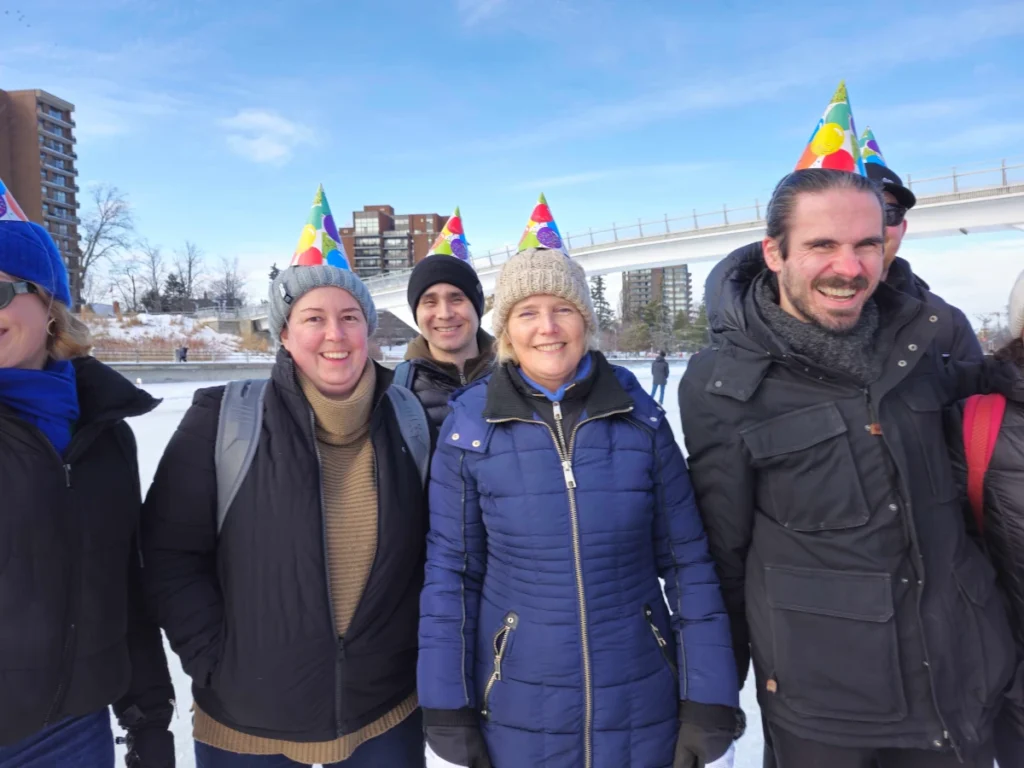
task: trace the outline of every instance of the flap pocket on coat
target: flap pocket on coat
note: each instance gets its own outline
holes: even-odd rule
[[[847,425],[836,403],[829,401],[781,415],[747,428],[740,433],[756,471],[758,508],[786,528],[803,532],[815,532],[858,527],[868,522],[870,515],[847,435]]]
[[[845,433],[847,428],[835,403],[827,402],[779,416],[751,427],[741,432],[742,437],[754,459],[762,459],[805,450],[817,444]]]
[[[906,717],[906,704],[901,671],[890,576],[883,573],[865,573],[766,566],[765,571],[766,598],[770,608],[774,670],[778,695],[792,711],[807,716],[866,722],[896,722]]]

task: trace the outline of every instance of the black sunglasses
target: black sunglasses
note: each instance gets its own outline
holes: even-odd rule
[[[908,209],[902,206],[893,204],[886,204],[884,207],[884,218],[885,226],[890,227],[898,226],[903,223]]]
[[[0,281],[0,309],[4,309],[12,302],[16,295],[34,293],[38,294],[38,290],[35,285],[24,281],[12,282],[4,282]]]

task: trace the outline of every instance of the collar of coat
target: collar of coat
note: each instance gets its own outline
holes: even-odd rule
[[[712,272],[706,290],[711,298],[708,307],[709,320],[712,325],[712,350],[717,352],[714,368],[706,387],[709,393],[744,401],[752,397],[773,365],[787,365],[797,368],[818,380],[841,385],[850,383],[849,377],[821,366],[815,361],[794,353],[766,324],[756,306],[754,295],[758,281],[776,279],[763,264],[760,249],[749,246],[732,254]],[[872,297],[880,311],[879,343],[890,349],[880,378],[872,387],[887,391],[906,376],[922,358],[938,333],[938,326],[952,321],[951,316],[881,282]],[[711,277],[717,278],[715,285],[710,285]]]
[[[428,342],[421,334],[409,343],[404,359],[431,369],[449,378],[458,386],[461,382],[458,368],[455,364],[436,360],[432,355]],[[475,381],[488,373],[494,363],[494,353],[495,339],[482,329],[478,329],[476,337],[479,353],[476,357],[468,359],[463,365],[463,373],[467,382]]]
[[[508,420],[537,421],[534,397],[521,390],[508,365],[497,367],[491,375],[468,386],[453,401],[453,416],[445,424],[445,432],[440,437],[440,441],[472,452],[484,453],[497,422]],[[612,366],[600,352],[593,352],[594,374],[588,379],[590,390],[580,389],[588,420],[621,413],[651,429],[657,429],[665,417],[665,412],[647,392],[628,369]]]

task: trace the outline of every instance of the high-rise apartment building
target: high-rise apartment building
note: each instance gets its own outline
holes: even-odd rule
[[[42,90],[0,91],[0,174],[29,219],[44,226],[50,233],[68,266],[72,296],[76,304],[80,303],[82,286],[78,266],[80,257],[79,240],[79,188],[73,117],[74,105]]]
[[[437,214],[396,214],[393,207],[388,205],[371,205],[353,213],[353,226],[340,229],[343,244],[357,274],[363,278],[409,268],[424,258],[448,219]]]
[[[670,325],[681,311],[688,317],[692,314],[692,279],[687,266],[683,264],[678,266],[643,270],[635,270],[623,273],[623,285],[621,297],[621,313],[623,318],[628,320],[640,318],[644,308],[654,302],[660,302],[663,306],[666,320]]]

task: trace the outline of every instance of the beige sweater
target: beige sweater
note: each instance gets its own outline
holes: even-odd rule
[[[370,360],[366,368],[354,391],[345,399],[332,399],[321,394],[310,381],[300,374],[299,383],[316,416],[317,437],[321,460],[330,590],[338,636],[343,636],[351,623],[369,576],[377,551],[378,507],[373,448],[369,431],[377,371]],[[415,693],[392,711],[358,731],[329,742],[301,743],[255,737],[235,731],[214,720],[196,707],[194,723],[194,739],[237,754],[268,755],[282,754],[295,761],[309,765],[339,762],[348,758],[359,745],[395,727],[417,708],[417,698]]]

